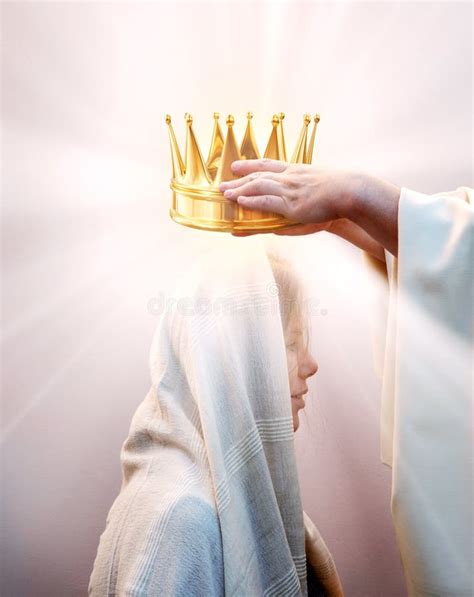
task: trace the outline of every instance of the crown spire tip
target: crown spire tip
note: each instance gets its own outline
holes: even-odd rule
[[[226,120],[226,124],[229,126],[233,126],[235,120],[233,115],[229,114]]]

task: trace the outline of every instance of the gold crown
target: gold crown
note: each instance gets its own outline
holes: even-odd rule
[[[170,186],[173,192],[172,206],[170,210],[170,216],[175,222],[196,228],[217,231],[266,231],[285,228],[296,224],[278,214],[246,209],[224,197],[223,193],[219,191],[219,184],[223,181],[239,178],[231,171],[231,165],[234,160],[260,158],[260,153],[256,142],[252,125],[252,113],[248,111],[246,131],[239,149],[233,128],[234,118],[231,114],[226,118],[227,132],[225,141],[219,123],[219,114],[214,112],[214,127],[207,161],[204,160],[192,127],[193,118],[189,113],[185,114],[186,128],[185,160],[182,159],[173,129],[170,115],[166,115],[171,148],[173,175]],[[314,117],[314,124],[308,144],[308,126],[312,120],[309,114],[305,114],[302,128],[290,163],[311,164],[317,125],[320,119],[318,113]],[[274,114],[272,121],[272,130],[263,157],[287,162],[283,125],[284,113]]]

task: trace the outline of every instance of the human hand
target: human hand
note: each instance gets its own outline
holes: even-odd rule
[[[232,163],[232,171],[242,177],[221,183],[219,188],[227,199],[234,200],[246,208],[279,213],[291,220],[302,223],[323,224],[344,216],[345,206],[356,190],[357,175],[345,172],[331,172],[319,170],[312,166],[304,164],[289,164],[285,162],[263,158],[258,160],[239,160]],[[307,228],[307,233],[314,230]]]
[[[308,234],[324,230],[337,234],[380,259],[384,259],[384,247],[396,256],[398,247],[398,203],[401,189],[377,178],[359,173],[343,171],[320,170],[305,164],[289,164],[285,162],[263,158],[258,160],[239,160],[233,162],[232,169],[240,178],[220,183],[219,188],[227,199],[235,201],[246,208],[278,213],[300,224],[274,233],[290,235]],[[235,232],[234,236],[246,236],[251,233]]]

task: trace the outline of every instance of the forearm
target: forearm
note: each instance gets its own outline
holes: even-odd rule
[[[363,250],[379,260],[384,262],[385,260],[384,252],[381,244],[375,240],[363,229],[346,218],[345,218],[332,221],[327,228],[327,231],[337,235]]]
[[[320,582],[324,587],[327,595],[333,597],[344,597],[344,593],[334,560],[317,527],[304,511],[305,539],[305,544],[307,560]]]
[[[398,210],[400,194],[400,188],[390,183],[368,175],[362,174],[357,176],[353,192],[344,207],[344,215],[367,233],[367,234],[396,257],[398,252]]]

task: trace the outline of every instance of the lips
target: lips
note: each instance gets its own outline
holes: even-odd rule
[[[291,395],[291,398],[294,399],[303,399],[303,397],[306,393],[307,395],[308,390],[305,391],[299,394]]]
[[[303,408],[305,407],[305,401],[303,397],[303,395],[292,395],[291,398],[297,402],[300,403],[302,409]]]

